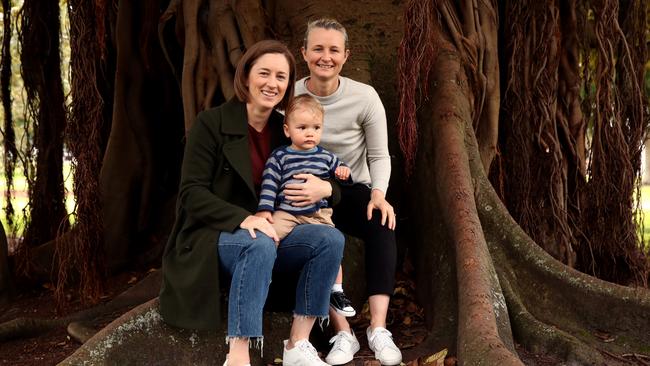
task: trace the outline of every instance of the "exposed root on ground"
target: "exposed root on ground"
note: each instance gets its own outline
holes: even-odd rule
[[[59,318],[52,319],[36,318],[17,318],[0,324],[0,342],[14,339],[37,336],[53,329],[67,326],[70,334],[73,338],[83,343],[93,335],[97,330],[92,328],[93,321],[99,317],[141,304],[157,296],[159,291],[161,280],[160,271],[156,270],[152,272],[135,285],[106,303]]]

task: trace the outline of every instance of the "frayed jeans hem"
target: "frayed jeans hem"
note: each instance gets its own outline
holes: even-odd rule
[[[260,351],[260,357],[264,358],[263,357],[263,347],[264,337],[262,336],[254,336],[250,337],[244,336],[230,336],[230,335],[225,337],[225,341],[226,345],[229,345],[231,340],[237,340],[239,339],[244,340],[244,339],[248,341],[248,344],[249,348],[253,348],[261,350]]]
[[[312,315],[306,315],[294,313],[293,316],[295,318],[316,318],[317,321],[322,331],[323,329],[323,324],[326,322],[325,327],[329,326],[329,315],[320,316]]]

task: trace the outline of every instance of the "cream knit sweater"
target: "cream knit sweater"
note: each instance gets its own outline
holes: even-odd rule
[[[323,97],[317,96],[309,92],[306,86],[307,77],[296,82],[295,95],[309,94],[315,97],[322,105],[325,111],[323,132],[320,145],[336,155],[351,168],[353,182],[366,184],[373,189],[379,189],[385,194],[388,188],[391,171],[391,163],[388,149],[387,126],[385,110],[377,93],[373,87],[345,77],[339,77],[340,81],[338,89],[333,94]]]

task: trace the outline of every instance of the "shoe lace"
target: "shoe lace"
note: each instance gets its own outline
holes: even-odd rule
[[[310,342],[306,341],[297,346],[299,347],[299,348],[302,352],[304,354],[311,360],[316,360],[321,361],[319,356],[318,355],[317,351]]]
[[[380,351],[384,349],[385,347],[396,348],[392,339],[392,335],[389,330],[383,329],[379,329],[374,331],[370,341],[373,344],[374,348]]]
[[[336,349],[345,350],[350,349],[351,345],[350,341],[343,333],[339,333],[331,338],[329,341],[329,344],[333,344],[332,350],[338,350]]]
[[[352,306],[352,302],[345,296],[345,293],[341,292],[335,292],[334,294],[333,292],[334,298],[335,298],[338,305],[343,309],[347,307],[351,307]]]

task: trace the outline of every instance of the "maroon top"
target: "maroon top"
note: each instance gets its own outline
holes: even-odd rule
[[[265,164],[271,152],[270,141],[271,143],[271,138],[270,129],[267,123],[261,132],[256,131],[251,125],[248,125],[249,150],[251,159],[252,177],[255,190],[259,197],[260,192],[260,188],[262,180],[262,176]]]

